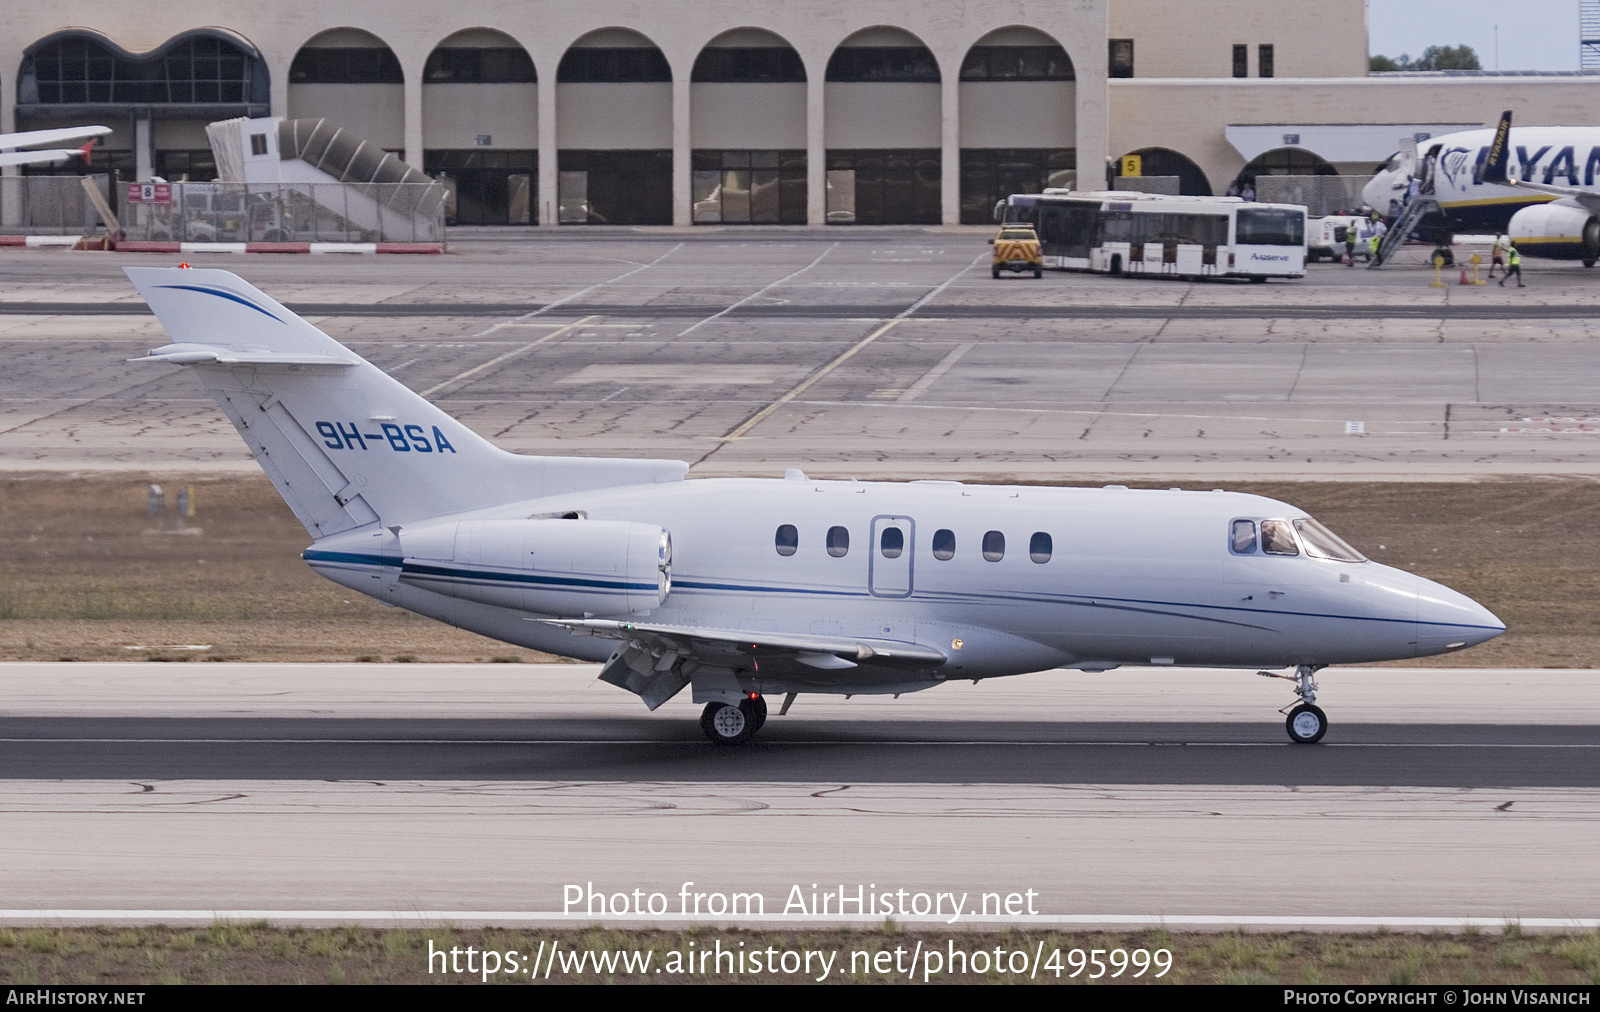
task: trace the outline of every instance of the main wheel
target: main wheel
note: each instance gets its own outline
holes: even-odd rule
[[[759,726],[750,713],[741,705],[714,702],[707,705],[702,714],[700,723],[703,731],[711,742],[720,745],[737,745],[745,743],[752,737]]]
[[[1583,258],[1582,263],[1585,268],[1593,268],[1598,260],[1591,258]]]
[[[1262,284],[1267,282],[1267,278],[1263,276],[1251,276],[1249,279],[1251,283]]]
[[[740,709],[745,713],[747,720],[751,721],[753,725],[751,736],[759,732],[764,725],[767,718],[768,709],[764,696],[758,695],[752,697],[747,697],[740,702]]]
[[[1290,710],[1286,720],[1286,728],[1291,740],[1299,744],[1312,744],[1320,740],[1326,732],[1328,724],[1324,713],[1317,705],[1301,704]]]
[[[997,265],[991,267],[991,275],[993,279],[999,279],[1001,275],[1001,267]]]
[[[1121,275],[1123,272],[1123,262],[1120,254],[1113,254],[1110,261],[1109,273],[1113,275]]]
[[[1041,267],[1037,266],[1033,268],[1033,275],[1035,279],[1042,279],[1043,272]]]

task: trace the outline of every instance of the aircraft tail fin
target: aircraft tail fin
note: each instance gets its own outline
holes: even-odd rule
[[[316,539],[378,522],[389,525],[568,492],[682,479],[689,465],[679,461],[525,456],[504,451],[241,279],[227,271],[180,268],[124,268],[174,342],[138,360],[190,366],[217,401],[296,516]]]
[[[1509,180],[1508,174],[1509,136],[1513,114],[1510,109],[1503,112],[1484,161],[1479,167],[1475,181],[1479,183],[1507,184]]]

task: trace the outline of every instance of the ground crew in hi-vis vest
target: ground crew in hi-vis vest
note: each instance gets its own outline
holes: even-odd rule
[[[1369,262],[1377,259],[1382,236],[1375,232],[1368,240]]]
[[[1517,287],[1525,287],[1522,279],[1521,264],[1521,254],[1514,244],[1507,242],[1507,267],[1505,275],[1499,281],[1499,286],[1504,286],[1513,274],[1517,277]]]

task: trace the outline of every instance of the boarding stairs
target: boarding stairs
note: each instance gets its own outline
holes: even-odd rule
[[[1387,265],[1393,254],[1405,244],[1425,216],[1440,209],[1437,201],[1431,197],[1418,196],[1411,200],[1381,239],[1376,255],[1370,259],[1366,269],[1375,270]]]

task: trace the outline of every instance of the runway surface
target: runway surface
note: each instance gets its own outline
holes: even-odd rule
[[[1321,700],[1334,725],[1322,746],[1289,746],[1275,711],[1289,696],[1278,683],[1240,671],[1051,672],[892,697],[801,698],[789,717],[772,716],[753,748],[719,749],[700,739],[693,705],[672,702],[651,715],[584,665],[0,664],[0,818],[5,819],[0,921],[206,920],[214,910],[290,919],[395,923],[447,910],[459,922],[638,920],[562,910],[567,885],[676,897],[686,881],[707,892],[757,891],[776,915],[794,887],[1037,892],[1039,914],[1125,927],[1136,916],[1205,924],[1405,926],[1593,917],[1600,906],[1593,842],[1600,829],[1600,672],[1568,670],[1336,669],[1323,673]]]
[[[1600,322],[1591,315],[1595,276],[1579,267],[1540,263],[1530,288],[1429,287],[1426,270],[1366,271],[1316,264],[1303,281],[1248,286],[1054,273],[1043,279],[989,279],[980,232],[867,234],[609,235],[463,244],[457,254],[413,259],[202,255],[194,264],[236,271],[505,448],[528,453],[665,456],[691,461],[694,475],[775,474],[797,464],[821,475],[897,479],[939,474],[994,480],[1092,481],[1138,477],[1201,481],[1251,477],[1460,479],[1502,474],[1592,474],[1600,469],[1600,402],[1590,378],[1600,369]],[[119,272],[122,265],[177,263],[176,256],[109,256],[0,252],[8,283],[0,294],[0,470],[254,471],[234,432],[193,378],[173,368],[126,362],[168,339]]]

